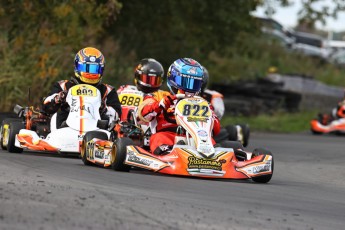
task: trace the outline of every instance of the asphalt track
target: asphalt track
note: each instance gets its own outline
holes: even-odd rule
[[[345,229],[345,171],[344,167],[345,157],[345,137],[331,136],[313,136],[307,133],[291,135],[254,133],[251,138],[248,150],[252,150],[256,147],[266,147],[275,154],[275,171],[271,182],[267,184],[259,184],[249,181],[212,180],[167,176],[134,169],[131,173],[123,173],[97,167],[84,166],[80,159],[34,153],[12,154],[0,150],[0,229],[150,229],[314,229]]]

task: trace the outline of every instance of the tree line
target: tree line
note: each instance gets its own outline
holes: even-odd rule
[[[252,0],[239,1],[217,0],[144,0],[52,0],[48,1],[34,0],[2,0],[0,4],[0,22],[2,26],[0,33],[0,65],[2,69],[0,76],[0,111],[11,110],[14,103],[26,104],[28,87],[35,96],[33,100],[37,104],[42,97],[48,93],[53,82],[60,79],[69,79],[73,74],[74,55],[83,47],[92,46],[102,51],[106,59],[104,81],[116,86],[133,83],[133,68],[140,59],[148,57],[155,58],[162,63],[165,69],[176,59],[182,57],[192,57],[207,67],[212,77],[211,81],[229,81],[236,80],[246,77],[254,77],[276,61],[276,56],[281,54],[274,48],[270,48],[276,53],[270,54],[264,53],[259,49],[260,27],[257,22],[250,14],[258,5],[262,5],[264,1]],[[263,64],[261,60],[266,58],[267,62]],[[262,43],[265,50],[268,44]]]

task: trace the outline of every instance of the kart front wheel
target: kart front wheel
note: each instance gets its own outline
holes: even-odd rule
[[[253,181],[259,183],[268,183],[271,179],[273,175],[274,167],[274,161],[273,154],[269,150],[261,148],[256,148],[258,149],[254,149],[254,151],[252,153],[252,158],[261,155],[271,155],[272,157],[272,161],[271,165],[272,173],[267,175],[264,175],[253,177],[252,178]]]
[[[323,132],[316,131],[312,129],[311,128],[311,132],[315,135],[321,135],[322,133]]]
[[[24,129],[24,125],[23,122],[17,121],[13,121],[9,123],[8,130],[8,137],[7,148],[8,152],[15,153],[19,153],[23,152],[23,148],[16,147],[15,145],[16,135],[20,133],[18,132],[22,129]]]
[[[234,125],[229,125],[224,128],[227,130],[227,131],[229,135],[228,140],[232,141],[236,141],[238,140],[238,136],[237,127]]]
[[[16,118],[6,118],[8,119],[4,119],[1,123],[0,130],[0,145],[1,149],[6,150],[7,150],[8,135],[8,131],[9,123],[15,121],[19,121],[22,119]],[[5,137],[4,139],[4,135],[7,135],[6,139]]]
[[[134,144],[133,140],[127,137],[122,137],[124,138],[120,138],[116,139],[114,143],[112,148],[111,159],[112,164],[111,165],[113,170],[117,171],[121,171],[128,172],[130,171],[131,166],[124,164],[125,158],[126,160],[127,150],[127,146],[131,145],[135,145]]]
[[[88,132],[84,135],[81,148],[81,157],[84,164],[85,165],[91,165],[91,163],[87,158],[87,154],[89,154],[89,151],[94,151],[89,147],[89,143],[93,138],[97,138],[103,140],[108,140],[108,136],[106,133],[98,131],[91,131],[89,132]]]

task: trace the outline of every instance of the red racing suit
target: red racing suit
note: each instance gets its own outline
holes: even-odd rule
[[[150,141],[150,149],[152,153],[161,145],[166,145],[173,146],[176,134],[177,124],[168,122],[164,117],[163,112],[163,108],[159,104],[162,99],[167,96],[172,96],[172,94],[166,91],[159,90],[159,91],[146,95],[143,102],[139,107],[138,112],[140,119],[145,122],[149,122],[152,133]],[[214,119],[214,123],[213,132],[216,136],[220,131],[220,123],[217,117],[213,112]],[[171,105],[170,109],[173,109],[177,100],[175,100],[173,105]],[[170,114],[173,116],[173,113]]]
[[[120,120],[123,121],[127,121],[128,119],[128,113],[131,109],[132,110],[136,113],[138,107],[142,102],[145,94],[141,91],[138,90],[136,86],[132,85],[121,85],[117,90],[117,92],[122,109],[122,114]]]

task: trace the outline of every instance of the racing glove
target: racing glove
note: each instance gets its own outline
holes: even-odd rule
[[[67,93],[64,91],[60,91],[62,92],[57,93],[55,97],[54,96],[54,100],[56,104],[60,104],[66,101],[66,97]]]
[[[170,108],[170,106],[174,104],[174,100],[176,100],[177,99],[175,95],[167,95],[169,96],[165,96],[159,103],[159,107],[161,107],[163,109],[168,110],[166,109]]]
[[[109,106],[106,106],[106,110],[105,115],[107,116],[109,120],[109,124],[110,124],[114,121],[118,121],[119,120],[119,116],[118,114],[113,107]]]

